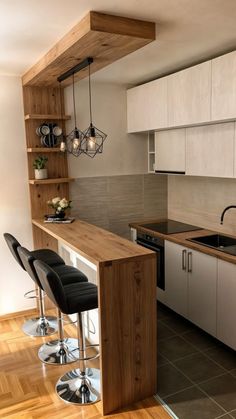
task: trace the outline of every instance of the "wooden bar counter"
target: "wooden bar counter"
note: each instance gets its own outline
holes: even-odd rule
[[[112,233],[82,221],[77,220],[70,224],[51,224],[45,223],[41,220],[33,220],[34,239],[36,248],[47,247],[57,250],[57,243],[61,242],[97,266],[97,280],[99,300],[100,364],[101,376],[101,392],[103,415],[108,414],[115,410],[156,394],[157,357],[156,340],[156,254],[148,249],[139,246]]]

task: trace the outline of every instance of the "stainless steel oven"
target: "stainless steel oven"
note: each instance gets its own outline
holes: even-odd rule
[[[164,240],[160,238],[156,237],[150,235],[145,233],[137,232],[137,237],[136,242],[140,245],[156,252],[157,256],[157,287],[163,290],[165,290],[165,268],[164,247]]]

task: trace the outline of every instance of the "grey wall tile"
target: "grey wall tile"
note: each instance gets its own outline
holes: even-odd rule
[[[73,204],[72,215],[86,221],[111,231],[123,237],[130,238],[130,234],[128,224],[131,222],[145,220],[148,218],[166,217],[167,209],[167,182],[166,177],[162,176],[142,175],[120,175],[122,176],[96,177],[90,177],[78,179],[71,185],[70,189],[71,197]]]
[[[148,174],[150,175],[144,175],[144,218],[167,217],[167,176],[154,175]]]

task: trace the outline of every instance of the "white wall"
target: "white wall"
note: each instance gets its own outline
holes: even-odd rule
[[[147,173],[147,134],[127,134],[126,88],[114,84],[96,83],[92,81],[92,93],[93,119],[94,125],[103,131],[108,135],[104,143],[104,150],[102,154],[98,155],[93,159],[84,155],[77,157],[69,156],[69,169],[70,175],[76,178],[80,177],[105,176],[135,174]],[[85,130],[89,125],[88,86],[88,80],[85,79],[75,85],[77,118],[78,128]],[[72,115],[72,121],[67,123],[67,134],[74,128],[73,111],[72,86],[65,89],[65,103],[66,113]]]
[[[27,162],[25,141],[22,94],[21,81],[19,77],[0,75],[0,166],[1,170],[0,183],[0,195],[1,199],[0,210],[0,262],[1,266],[0,279],[0,315],[27,309],[34,306],[34,300],[28,300],[24,299],[23,294],[28,290],[33,289],[33,285],[32,281],[29,277],[17,264],[10,253],[3,238],[3,232],[11,232],[24,245],[30,247],[32,246],[29,197],[27,179]]]

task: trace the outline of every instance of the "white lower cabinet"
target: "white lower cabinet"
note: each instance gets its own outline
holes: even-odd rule
[[[188,306],[187,299],[188,301],[187,293],[188,285],[187,262],[187,252],[186,248],[171,242],[165,240],[165,304],[179,314],[185,317],[188,317],[188,312],[187,308]]]
[[[236,350],[236,329],[235,325],[236,315],[236,265],[222,260],[218,260],[218,275],[217,298],[217,338],[224,343],[235,350]]]
[[[216,258],[194,250],[188,249],[188,303],[188,316],[189,320],[210,334],[216,337],[216,297],[217,275],[217,260]]]
[[[217,259],[208,255],[193,250],[165,240],[165,279],[166,297],[165,304],[179,314],[187,318],[204,330],[216,337],[216,294],[217,272]]]

